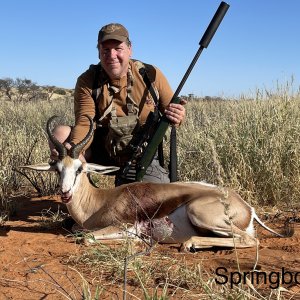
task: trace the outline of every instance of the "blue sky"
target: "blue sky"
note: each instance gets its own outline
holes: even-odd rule
[[[164,0],[144,1],[140,0],[114,1],[88,0],[2,0],[0,12],[0,78],[10,77],[28,78],[40,85],[54,85],[60,87],[73,88],[79,75],[87,69],[89,65],[99,61],[96,46],[98,30],[104,25],[111,22],[120,22],[128,28],[133,45],[133,57],[142,61],[156,65],[162,70],[175,91],[199,46],[199,42],[203,34],[221,1],[211,0],[188,0],[184,1]],[[204,50],[180,94],[192,93],[199,96],[238,96],[242,93],[251,94],[258,88],[274,89],[277,81],[283,84],[290,81],[293,75],[295,88],[299,88],[300,76],[300,45],[299,22],[300,0],[227,0],[230,7],[225,17],[208,48]]]

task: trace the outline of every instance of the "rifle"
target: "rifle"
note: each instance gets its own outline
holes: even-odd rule
[[[136,180],[141,181],[156,152],[159,145],[162,142],[166,132],[170,124],[169,120],[164,113],[155,127],[151,121],[148,122],[148,127],[153,128],[145,134],[139,144],[135,150],[132,158],[127,164],[123,171],[123,174],[126,174],[131,167],[136,163]],[[199,43],[200,46],[191,63],[183,77],[172,98],[170,103],[174,103],[179,104],[180,102],[179,94],[182,88],[185,83],[204,48],[207,48],[214,35],[223,19],[229,7],[228,3],[221,2],[217,10]]]

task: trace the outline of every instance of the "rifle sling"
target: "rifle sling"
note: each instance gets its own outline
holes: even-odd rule
[[[146,68],[141,68],[139,71],[139,72],[143,79],[145,84],[151,95],[154,100],[155,104],[156,113],[160,113],[158,111],[158,99],[150,80],[146,70]],[[159,162],[162,167],[164,167],[164,163],[163,146],[163,142],[161,142],[158,147],[158,156]]]

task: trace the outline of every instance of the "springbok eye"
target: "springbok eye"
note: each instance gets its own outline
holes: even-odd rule
[[[53,160],[49,162],[49,166],[50,165],[52,170],[54,170],[58,175],[60,173],[58,169],[57,162],[58,161]]]
[[[80,174],[83,170],[83,169],[81,165],[77,170],[76,172],[76,176]]]

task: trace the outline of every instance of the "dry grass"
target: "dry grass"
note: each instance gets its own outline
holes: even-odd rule
[[[15,170],[22,165],[48,161],[49,157],[49,153],[45,129],[45,124],[50,115],[56,114],[64,116],[69,123],[72,119],[72,99],[66,98],[53,102],[47,102],[43,101],[28,103],[15,103],[12,107],[11,102],[1,101],[0,114],[0,133],[1,137],[0,142],[0,212],[7,211],[7,207],[14,207],[10,204],[12,196],[16,195],[25,194],[28,190],[28,181]],[[57,184],[57,180],[55,174],[38,174],[30,172],[26,172],[26,174],[37,191],[41,195],[50,194],[54,192]]]
[[[218,183],[218,168],[215,164],[213,158],[214,150],[221,167],[221,176],[225,186],[231,186],[241,194],[245,200],[251,203],[263,205],[296,205],[299,199],[300,177],[300,162],[299,158],[300,148],[299,142],[300,132],[299,111],[300,94],[287,99],[282,99],[278,96],[271,99],[242,100],[234,101],[202,102],[197,101],[189,103],[187,121],[185,125],[179,132],[179,171],[181,180],[203,180],[213,183]]]

